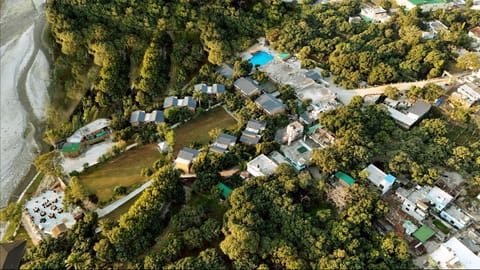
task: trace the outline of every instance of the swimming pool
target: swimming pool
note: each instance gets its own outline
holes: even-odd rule
[[[256,53],[248,60],[254,67],[258,65],[261,66],[269,62],[273,59],[273,56],[268,53],[263,51],[260,51]]]

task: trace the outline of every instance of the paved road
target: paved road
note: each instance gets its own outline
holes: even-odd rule
[[[343,90],[334,88],[330,88],[331,91],[336,94],[338,100],[339,100],[344,104],[348,104],[353,97],[357,95],[363,96],[372,95],[376,95],[384,93],[386,87],[389,86],[395,87],[401,90],[406,90],[413,86],[423,87],[423,86],[428,83],[445,84],[451,79],[447,77],[445,78],[435,78],[427,80],[414,82],[407,82],[385,85],[375,87],[354,89],[350,90]]]
[[[130,193],[126,196],[112,203],[106,207],[97,209],[96,211],[99,217],[100,218],[105,216],[112,212],[117,208],[119,207],[144,190],[151,185],[152,181],[153,180],[149,180],[149,181],[145,183],[140,187]]]

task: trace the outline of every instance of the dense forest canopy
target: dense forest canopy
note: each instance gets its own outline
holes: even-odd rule
[[[47,141],[52,142],[71,133],[79,122],[85,122],[100,115],[113,115],[120,130],[126,118],[134,108],[159,108],[163,96],[170,94],[187,94],[190,90],[184,87],[188,83],[208,80],[213,83],[223,79],[212,80],[213,66],[228,61],[233,62],[235,54],[249,47],[258,37],[266,36],[273,48],[298,55],[305,67],[319,66],[333,74],[335,83],[348,88],[356,88],[362,80],[372,85],[401,81],[415,80],[439,76],[449,63],[456,59],[455,48],[471,46],[467,31],[480,23],[480,12],[468,9],[439,10],[423,14],[418,8],[408,11],[399,9],[387,23],[349,22],[349,17],[358,16],[360,9],[360,0],[312,6],[305,4],[285,3],[279,0],[261,1],[103,1],[85,1],[69,0],[48,2],[47,18],[50,23],[56,49],[54,86],[59,97],[58,103],[62,104],[85,95],[77,111],[78,118],[62,126],[56,111],[50,111],[48,119],[52,127],[46,134]],[[421,39],[422,31],[427,30],[427,22],[437,18],[450,28],[431,40]]]
[[[163,156],[148,169],[153,182],[118,221],[98,220],[96,214],[89,213],[71,229],[64,240],[49,238],[27,252],[22,269],[134,268],[160,269],[197,268],[201,269],[252,268],[404,269],[413,266],[406,242],[394,234],[380,235],[373,231],[372,223],[389,211],[377,193],[367,188],[361,170],[372,162],[382,162],[386,171],[422,183],[431,183],[438,175],[437,166],[452,168],[468,175],[468,185],[478,191],[480,143],[457,145],[449,139],[446,122],[431,114],[419,125],[407,132],[398,128],[380,104],[364,106],[362,98],[357,96],[348,105],[320,114],[320,123],[338,137],[332,147],[312,151],[312,160],[321,170],[324,179],[314,179],[307,173],[297,173],[285,165],[280,165],[272,176],[252,178],[246,182],[239,178],[226,179],[219,175],[219,171],[244,162],[261,153],[268,153],[280,147],[274,140],[276,128],[288,125],[287,115],[265,116],[252,101],[232,92],[232,80],[221,77],[213,68],[224,62],[234,63],[235,78],[249,73],[251,65],[234,57],[236,53],[251,46],[258,37],[265,36],[274,49],[297,54],[305,67],[318,66],[333,74],[336,83],[349,88],[357,87],[361,81],[376,84],[437,77],[455,57],[454,48],[471,46],[466,30],[480,23],[479,11],[457,9],[424,13],[418,9],[398,11],[387,24],[348,23],[349,17],[360,14],[360,1],[352,1],[314,6],[285,3],[279,0],[208,1],[204,0],[159,1],[153,0],[65,0],[48,2],[47,18],[51,26],[55,49],[54,87],[61,105],[80,101],[68,123],[61,123],[59,113],[51,109],[46,139],[50,142],[66,137],[83,124],[101,116],[112,117],[113,138],[139,142],[163,139],[174,145],[174,133],[164,125],[133,129],[128,122],[131,111],[160,109],[164,96],[192,94],[191,83],[223,83],[228,88],[221,101],[239,118],[239,125],[232,133],[239,136],[249,118],[264,120],[269,124],[262,134],[262,142],[255,147],[238,144],[226,155],[202,153],[194,165],[197,176],[188,196],[179,172],[171,166],[172,156]],[[328,177],[339,169],[352,174],[358,181],[348,189],[348,195],[341,211],[327,201]],[[421,31],[426,29],[425,21],[437,18],[451,28],[432,41],[421,39]],[[305,108],[308,101],[298,105],[292,87],[278,86],[279,93],[293,114]],[[173,108],[164,111],[167,125],[192,117],[191,111]],[[73,202],[81,202],[85,195],[74,176],[66,196]],[[438,94],[434,86],[427,85],[410,92],[432,101]],[[222,181],[235,190],[221,203],[217,185]],[[58,172],[46,155],[35,164],[46,171]],[[166,209],[173,209],[171,219],[165,218]],[[265,74],[256,72],[256,79],[265,80]],[[194,92],[193,97],[202,103],[202,95]],[[389,95],[395,96],[401,94],[391,89]]]

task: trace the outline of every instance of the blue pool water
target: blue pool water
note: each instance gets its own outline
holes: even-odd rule
[[[268,53],[263,51],[260,51],[256,53],[248,60],[254,67],[257,65],[261,66],[269,62],[273,59],[273,56]]]

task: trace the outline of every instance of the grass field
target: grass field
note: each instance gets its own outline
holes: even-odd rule
[[[141,193],[139,194],[128,201],[121,206],[116,209],[112,212],[104,217],[105,218],[107,218],[111,220],[118,220],[120,217],[122,215],[128,211],[129,209],[135,202],[140,196],[143,193]]]
[[[142,168],[148,167],[152,167],[153,163],[159,158],[160,154],[156,148],[156,144],[150,144],[137,147],[130,150],[107,162],[80,175],[79,177],[88,191],[96,194],[100,202],[106,202],[112,198],[114,186],[121,185],[128,187],[137,184],[142,184],[147,179],[140,174]]]
[[[210,111],[205,113],[183,125],[178,127],[179,128],[174,129],[176,141],[174,149],[174,153],[176,153],[184,147],[189,145],[193,142],[203,144],[207,143],[210,139],[208,132],[215,128],[231,128],[235,126],[236,120],[231,117],[221,106]]]

